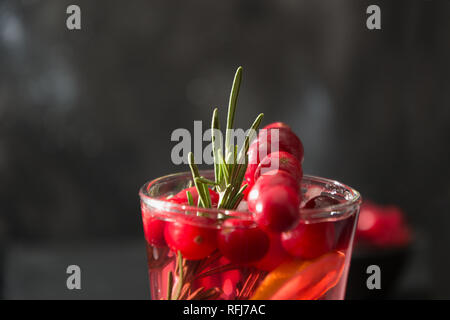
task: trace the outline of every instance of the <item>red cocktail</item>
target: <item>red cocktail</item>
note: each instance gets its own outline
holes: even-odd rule
[[[236,210],[215,209],[213,203],[218,201],[210,189],[212,208],[203,208],[192,206],[179,199],[181,191],[193,186],[192,173],[180,173],[159,178],[144,185],[140,191],[143,223],[147,244],[149,279],[152,299],[280,299],[284,300],[321,299],[343,299],[352,250],[354,232],[361,200],[359,193],[353,189],[338,182],[318,177],[303,176],[300,186],[301,202],[297,208],[300,219],[295,226],[287,231],[275,232],[260,227],[255,221],[254,213],[247,210],[246,202],[242,201]],[[215,174],[211,172],[201,172],[202,177],[213,179]]]
[[[192,151],[188,157],[191,173],[175,174],[157,179],[144,185],[140,192],[143,223],[147,245],[150,283],[152,299],[343,299],[353,241],[353,237],[361,200],[358,191],[334,181],[303,175],[302,167],[304,152],[302,141],[287,124],[279,122],[269,124],[257,133],[264,114],[260,113],[242,138],[242,145],[236,145],[233,129],[237,100],[242,74],[242,67],[237,69],[231,91],[224,142],[222,145],[218,109],[214,110],[211,123],[211,151],[214,161],[214,171],[199,172]]]

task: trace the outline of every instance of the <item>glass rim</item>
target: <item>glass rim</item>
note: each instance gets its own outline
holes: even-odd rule
[[[165,175],[146,182],[139,190],[139,198],[145,203],[155,208],[174,211],[175,214],[186,215],[182,212],[189,211],[194,211],[204,213],[216,217],[220,214],[248,220],[252,220],[253,212],[245,211],[211,208],[201,208],[193,206],[175,203],[168,200],[155,197],[149,195],[148,190],[152,187],[166,180],[185,177],[192,180],[192,176],[191,172],[187,171]],[[299,208],[301,221],[306,222],[315,222],[331,220],[340,220],[350,215],[361,205],[362,198],[359,192],[353,188],[335,180],[311,175],[304,175],[302,181],[309,180],[324,184],[327,186],[333,186],[338,187],[347,191],[351,194],[351,198],[337,204],[319,208],[309,209]],[[214,173],[213,170],[203,170],[199,172],[202,175]]]

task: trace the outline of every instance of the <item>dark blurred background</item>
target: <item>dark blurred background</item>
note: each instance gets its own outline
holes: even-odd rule
[[[450,187],[449,183],[450,129],[450,0],[397,1],[263,1],[259,0],[207,1],[120,1],[2,0],[0,4],[0,248],[0,288],[5,298],[148,298],[145,249],[139,211],[138,188],[148,180],[171,172],[188,170],[187,166],[171,164],[171,132],[178,127],[193,130],[193,120],[210,121],[212,107],[219,106],[224,121],[229,91],[236,66],[243,65],[244,74],[238,106],[237,127],[247,127],[259,112],[265,112],[265,124],[280,120],[290,124],[303,141],[305,148],[304,172],[339,180],[356,188],[366,197],[381,203],[395,203],[403,208],[415,232],[414,252],[393,294],[392,298],[450,298]],[[83,274],[81,291],[67,291],[65,283],[68,264],[79,264]],[[366,9],[369,4],[380,5],[382,30],[369,31],[366,27]],[[66,27],[66,8],[71,3],[81,7],[81,30],[69,31]]]

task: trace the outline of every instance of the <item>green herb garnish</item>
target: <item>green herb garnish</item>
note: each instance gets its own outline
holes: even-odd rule
[[[218,147],[220,126],[217,107],[213,111],[211,127],[212,135],[212,149],[214,161],[214,181],[201,176],[195,162],[193,152],[189,153],[188,158],[194,184],[199,195],[197,204],[194,204],[192,193],[186,191],[189,205],[205,208],[211,208],[212,206],[209,188],[215,189],[219,194],[218,208],[233,210],[238,206],[244,195],[243,193],[248,185],[242,185],[248,162],[247,154],[250,143],[254,137],[264,115],[259,114],[247,132],[244,143],[238,153],[238,146],[231,142],[231,131],[233,127],[237,102],[242,76],[242,66],[236,70],[229,101],[225,141],[224,148]],[[166,298],[175,300],[184,299],[212,299],[221,295],[221,289],[216,287],[208,289],[201,287],[192,292],[191,283],[198,273],[202,276],[211,275],[226,270],[236,268],[232,264],[205,271],[215,261],[221,256],[214,252],[210,257],[202,260],[194,261],[185,260],[178,250],[175,260],[175,273],[169,272],[168,277],[168,292]],[[242,287],[247,288],[247,283],[252,276],[251,274]],[[219,219],[226,219],[225,214],[218,214]],[[198,211],[197,215],[205,215]],[[176,276],[176,286],[174,278]]]
[[[189,152],[189,163],[193,177],[194,183],[197,189],[199,196],[198,207],[211,208],[211,200],[208,188],[212,186],[220,195],[218,209],[235,209],[239,204],[243,197],[243,192],[247,186],[242,184],[248,163],[248,158],[247,154],[250,143],[256,135],[256,131],[259,127],[264,114],[259,114],[247,132],[244,144],[238,153],[238,146],[231,141],[231,136],[234,123],[236,108],[236,104],[239,93],[242,76],[242,67],[239,67],[236,72],[231,91],[229,101],[224,151],[217,147],[218,139],[218,130],[220,130],[220,124],[218,116],[218,110],[216,107],[213,112],[211,128],[212,136],[212,147],[214,163],[215,182],[200,176],[198,169],[195,163],[193,154]]]

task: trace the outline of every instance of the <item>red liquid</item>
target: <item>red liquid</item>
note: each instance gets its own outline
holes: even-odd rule
[[[153,245],[147,241],[148,264],[151,293],[152,299],[223,299],[227,300],[236,299],[279,299],[286,300],[319,299],[344,299],[353,239],[356,212],[350,215],[335,221],[317,222],[322,223],[332,224],[332,242],[328,251],[310,259],[295,257],[285,252],[281,254],[276,254],[277,259],[281,259],[276,265],[262,270],[258,261],[245,264],[232,263],[222,256],[218,248],[211,255],[199,260],[192,260],[182,259],[183,266],[181,274],[177,254],[159,241]],[[154,225],[160,227],[162,223],[153,223],[146,225],[146,222],[163,218],[156,212],[150,212],[144,209],[143,213],[144,229],[150,228]],[[156,235],[160,234],[160,230],[153,230]],[[183,285],[179,286],[181,278]]]

